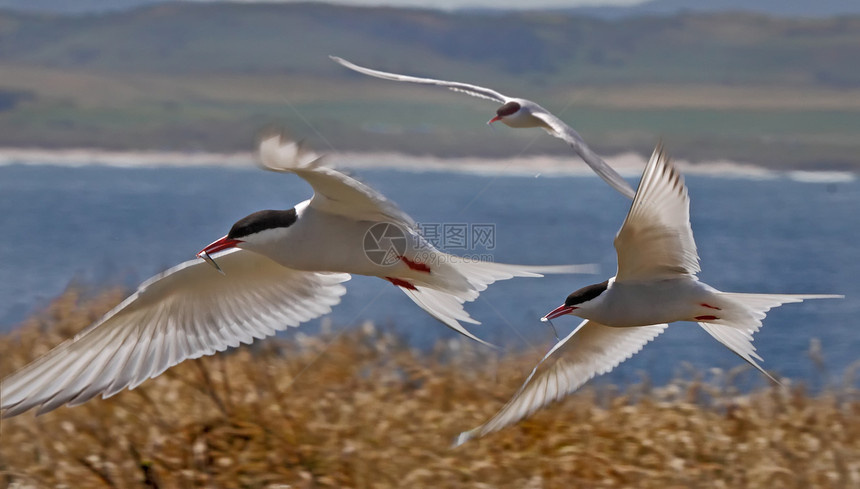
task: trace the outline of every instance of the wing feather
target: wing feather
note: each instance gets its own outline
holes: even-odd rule
[[[344,59],[334,56],[328,56],[334,61],[351,70],[373,77],[395,81],[407,82],[419,84],[439,86],[480,98],[495,101],[499,103],[505,103],[509,98],[492,89],[471,84],[427,78],[423,78],[397,74],[375,70],[356,65]]]
[[[460,434],[456,442],[457,446],[475,437],[483,436],[515,423],[554,401],[560,400],[597,375],[608,372],[619,364],[639,351],[646,344],[664,331],[669,325],[663,324],[625,328],[613,328],[593,321],[585,320],[572,332],[554,346],[533,370],[521,388],[507,404],[487,422],[472,430]]]
[[[77,405],[98,394],[108,397],[127,387],[133,388],[185,359],[206,355],[261,338],[329,312],[346,291],[341,283],[349,279],[349,274],[305,272],[286,268],[261,255],[236,248],[217,257],[224,272],[223,276],[202,260],[187,261],[144,282],[136,292],[97,322],[74,337],[0,382],[0,411],[5,418],[36,407],[41,415],[64,404]]]
[[[314,195],[309,205],[317,210],[356,219],[398,223],[408,227],[416,227],[414,220],[394,203],[369,186],[337,170],[321,165],[322,158],[297,142],[286,140],[278,135],[264,139],[259,146],[260,160],[264,168],[273,171],[294,173],[308,182],[314,190]]]
[[[549,127],[550,134],[566,142],[599,177],[620,193],[630,199],[634,198],[635,192],[629,183],[587,145],[582,137],[572,128],[555,116],[538,105],[536,110],[532,110],[532,115],[541,120]]]
[[[618,271],[615,281],[657,280],[677,277],[681,275],[694,275],[700,271],[698,254],[689,220],[689,198],[683,178],[671,163],[661,144],[657,145],[645,169],[630,210],[614,241],[618,259]]]
[[[522,99],[513,99],[491,89],[471,84],[427,78],[416,77],[375,70],[360,66],[335,56],[330,56],[331,59],[345,67],[365,75],[388,80],[438,86],[477,97],[494,101],[503,104],[513,100],[529,104],[533,115],[545,123],[544,127],[550,134],[567,142],[594,171],[611,186],[624,195],[632,199],[635,193],[629,183],[586,145],[584,141],[578,133],[548,111],[533,102]]]

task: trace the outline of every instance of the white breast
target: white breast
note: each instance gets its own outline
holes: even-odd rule
[[[653,282],[611,282],[609,288],[595,300],[575,311],[576,315],[610,326],[619,327],[640,326],[678,321],[691,320],[701,309],[700,304],[713,295],[713,289],[691,277],[680,278]]]

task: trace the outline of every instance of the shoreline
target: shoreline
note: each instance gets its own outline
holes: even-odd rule
[[[326,155],[327,163],[336,168],[404,171],[411,172],[447,172],[493,176],[595,176],[590,168],[576,156],[566,157],[551,155],[523,156],[503,159],[479,157],[444,158],[432,156],[419,156],[393,152],[383,153],[332,152]],[[24,148],[0,148],[0,167],[15,165],[48,165],[69,167],[104,166],[119,168],[159,168],[163,167],[184,168],[204,167],[246,169],[257,169],[253,152],[222,153],[166,151],[116,151],[75,148],[56,150]],[[713,160],[694,163],[683,159],[676,159],[676,164],[685,174],[715,177],[736,177],[756,179],[769,179],[786,177],[799,181],[814,183],[848,182],[860,177],[856,171],[806,170],[791,168],[777,170],[753,164],[727,160]],[[638,177],[647,162],[640,154],[628,152],[606,157],[606,161],[624,177]]]

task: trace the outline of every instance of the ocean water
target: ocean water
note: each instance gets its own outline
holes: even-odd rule
[[[312,195],[310,187],[297,177],[254,170],[219,168],[118,168],[103,166],[10,165],[0,166],[0,298],[0,330],[9,330],[50,302],[71,283],[133,286],[157,272],[192,257],[205,245],[225,234],[234,221],[256,210],[288,208]],[[860,357],[860,180],[787,173],[764,178],[736,175],[719,177],[690,174],[686,178],[692,200],[691,218],[703,269],[700,279],[721,290],[744,292],[845,294],[845,300],[815,300],[771,310],[755,343],[767,369],[816,385],[837,381],[843,371]],[[612,241],[630,204],[594,176],[501,176],[419,171],[405,171],[375,169],[356,172],[358,177],[384,193],[429,230],[441,233],[435,240],[453,254],[487,256],[501,262],[531,264],[598,263],[602,271],[597,275],[550,276],[542,279],[515,279],[494,284],[466,309],[483,324],[469,328],[478,336],[511,349],[532,349],[536,360],[553,344],[553,334],[538,318],[561,303],[571,291],[614,275],[616,259]],[[367,321],[396,330],[417,348],[458,336],[418,308],[394,286],[378,278],[354,277],[341,304],[327,318],[336,330],[353,328]],[[704,371],[710,368],[729,369],[744,363],[693,323],[678,323],[609,375],[609,380],[636,381],[644,373],[659,383],[691,366]],[[454,229],[472,231],[475,225],[484,226],[484,241],[462,243]],[[807,357],[812,338],[821,341],[825,362],[821,369]],[[567,316],[554,322],[563,335],[580,321]],[[320,319],[299,328],[306,333],[319,330]]]

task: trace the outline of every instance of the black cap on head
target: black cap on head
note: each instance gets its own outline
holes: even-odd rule
[[[570,294],[567,298],[564,303],[565,306],[573,306],[591,300],[598,296],[606,290],[608,286],[608,280],[601,283],[587,286],[580,289]]]
[[[521,107],[519,103],[511,101],[506,103],[497,109],[496,113],[498,117],[503,117],[511,115],[518,111]]]
[[[286,228],[296,222],[297,218],[297,214],[295,208],[287,210],[264,210],[253,213],[241,219],[234,224],[226,237],[232,239],[238,239],[267,229],[278,228]]]

